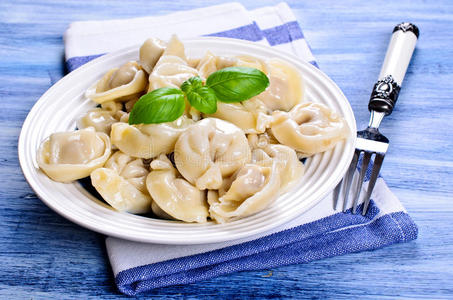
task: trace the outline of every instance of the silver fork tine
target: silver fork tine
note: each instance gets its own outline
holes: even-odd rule
[[[356,169],[358,161],[360,154],[360,150],[356,149],[354,153],[353,159],[350,165],[346,175],[344,178],[345,182],[344,189],[345,196],[344,194],[343,209],[342,211],[344,212],[346,211],[349,193],[350,188],[353,180],[354,173]]]
[[[367,211],[369,205],[370,199],[371,194],[373,190],[377,179],[384,159],[384,155],[380,154],[376,154],[374,162],[374,164],[371,176],[368,186],[366,194],[364,200],[362,215],[365,215]]]
[[[354,198],[352,212],[354,215],[356,212],[357,205],[361,190],[364,179],[369,163],[371,157],[371,153],[365,151],[364,154],[360,173],[359,178],[357,189]]]

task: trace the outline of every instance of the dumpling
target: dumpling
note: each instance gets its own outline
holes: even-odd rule
[[[106,73],[103,77],[86,91],[85,96],[98,103],[101,103],[112,100],[127,100],[127,97],[136,94],[141,93],[145,88],[147,84],[147,81],[145,73],[136,62],[131,61],[124,64],[121,67],[112,69]]]
[[[112,101],[108,101],[101,104],[101,108],[95,108],[90,110],[77,120],[77,128],[82,129],[90,127],[94,127],[97,132],[103,132],[110,135],[111,128],[112,124],[117,122],[124,121],[124,115],[128,113],[122,111],[123,103]]]
[[[164,155],[160,155],[158,159],[152,161],[151,166],[152,170],[149,174],[146,180],[146,185],[149,192],[160,210],[175,219],[187,222],[195,222],[202,223],[206,222],[209,215],[205,192],[201,191],[188,182],[184,179],[179,177],[177,170],[173,166],[169,159]],[[158,213],[160,212],[155,208]]]
[[[285,112],[277,111],[273,113],[273,120],[271,124],[271,132],[280,143],[289,146],[298,151],[304,153],[307,157],[316,153],[323,152],[334,147],[336,143],[346,138],[349,133],[349,128],[345,120],[329,108],[322,104],[316,103],[303,103],[297,105],[289,112]]]
[[[111,154],[111,146],[109,137],[104,133],[96,132],[93,126],[85,129],[69,132],[54,133],[48,138],[42,142],[37,154],[37,161],[40,168],[52,179],[59,182],[68,182],[89,176],[92,171],[103,166]]]
[[[157,62],[152,72],[149,77],[149,85],[148,92],[163,87],[169,87],[180,88],[183,82],[194,76],[198,76],[198,72],[197,69],[193,68],[188,65],[183,43],[174,35],[173,35],[162,55]]]
[[[277,168],[277,162],[272,162],[266,165],[250,164],[245,165],[232,176],[229,186],[225,186],[225,193],[222,195],[220,190],[217,199],[215,192],[209,195],[210,208],[209,210],[211,218],[220,223],[224,223],[235,219],[245,217],[256,213],[266,208],[279,196],[280,178]]]
[[[151,211],[152,198],[147,190],[145,181],[149,172],[145,167],[141,159],[134,158],[117,150],[106,163],[104,167],[94,170],[91,174],[91,180],[92,184],[107,203],[117,210],[136,214],[141,213],[145,213]]]
[[[216,65],[217,59],[218,58],[209,51],[207,51],[204,57],[201,59],[196,68],[198,70],[199,74],[201,77],[206,79],[209,75],[217,71],[217,63]]]
[[[259,148],[252,151],[252,162],[259,165],[269,165],[273,162],[275,162],[277,166],[277,171],[280,177],[280,192],[282,193],[286,191],[301,178],[305,170],[304,166],[297,156],[295,150],[287,146],[276,144],[269,144],[261,148]]]
[[[217,111],[213,114],[207,115],[205,116],[213,117],[228,121],[239,127],[246,133],[263,133],[269,125],[271,120],[270,116],[266,114],[267,109],[261,101],[255,98],[238,103],[231,103],[217,102]]]
[[[181,134],[176,143],[174,155],[176,167],[183,177],[196,186],[199,190],[210,189],[217,189],[222,183],[223,178],[231,175],[238,169],[250,161],[251,153],[246,137],[242,130],[236,126],[228,122],[219,119],[211,118],[205,118],[189,128]]]
[[[232,57],[220,56],[216,56],[209,51],[207,51],[205,55],[198,63],[196,67],[198,71],[200,76],[205,79],[210,75],[218,70],[228,67],[234,66],[237,62],[237,58]]]
[[[267,74],[270,83],[268,88],[262,93],[257,96],[256,97],[262,101],[270,111],[280,110],[287,111],[291,109],[297,104],[303,102],[303,88],[302,77],[296,69],[281,60],[276,58],[267,59],[264,72]]]
[[[155,38],[149,38],[144,42],[140,48],[139,53],[139,62],[143,69],[149,74],[151,73],[156,63],[164,51],[166,44],[165,42],[159,39]]]
[[[235,66],[247,67],[251,68],[255,68],[261,71],[265,72],[266,64],[263,60],[260,59],[253,56],[243,55],[239,56],[237,56],[236,59]]]
[[[77,128],[82,129],[92,127],[98,132],[102,132],[110,135],[111,125],[119,121],[113,116],[111,112],[98,108],[96,108],[89,111],[82,117],[77,121]]]
[[[160,154],[165,154],[173,152],[176,141],[181,133],[185,131],[188,127],[194,123],[193,121],[185,116],[183,116],[172,122],[157,124],[148,124],[130,125],[126,123],[116,123],[112,125],[111,136],[112,143],[116,146],[123,152],[131,156],[148,159],[156,157]]]

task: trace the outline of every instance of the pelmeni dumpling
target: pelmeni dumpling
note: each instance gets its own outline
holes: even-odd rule
[[[195,222],[202,223],[206,222],[209,215],[205,192],[201,191],[182,178],[178,178],[179,174],[170,161],[165,155],[160,155],[158,159],[152,161],[151,166],[152,170],[149,174],[146,180],[146,185],[149,192],[160,210],[155,208],[159,215],[161,209],[166,214],[175,219],[187,222]]]
[[[92,184],[107,203],[117,210],[136,214],[141,213],[145,213],[151,211],[151,206],[152,200],[146,187],[145,181],[149,172],[145,167],[141,159],[134,158],[117,150],[106,163],[104,167],[94,170],[91,174],[91,180]]]
[[[250,164],[246,164],[234,174],[230,180],[231,184],[225,187],[225,192],[222,196],[220,191],[218,195],[221,196],[216,200],[216,195],[212,193],[209,196],[210,207],[209,211],[212,218],[221,224],[235,219],[245,217],[257,213],[270,205],[279,195],[280,179],[277,163],[270,161],[268,165]]]
[[[280,177],[280,192],[282,193],[286,191],[301,178],[305,170],[304,166],[297,156],[295,150],[287,146],[276,144],[269,144],[261,148],[259,148],[252,151],[252,162],[259,165],[269,165],[274,161],[277,165],[277,171]]]
[[[184,178],[201,190],[208,189],[218,189],[222,183],[223,178],[231,175],[238,169],[250,161],[251,155],[251,151],[244,133],[240,128],[228,122],[219,119],[211,118],[206,118],[193,125],[180,135],[175,145],[175,163],[177,168]]]
[[[179,88],[183,82],[194,76],[198,76],[198,70],[189,66],[185,54],[184,46],[177,36],[173,35],[162,55],[157,62],[152,72],[149,77],[149,85],[148,92],[163,87],[170,87]]]
[[[272,119],[270,116],[266,114],[267,109],[259,99],[255,98],[250,100],[238,103],[233,103],[217,102],[217,111],[214,113],[206,116],[217,118],[231,122],[240,128],[246,133],[263,133],[269,125]]]
[[[235,66],[245,67],[254,68],[264,72],[266,68],[266,63],[262,60],[258,58],[252,56],[246,55],[240,55],[242,56],[237,56],[236,59]]]
[[[181,133],[185,131],[190,125],[194,124],[194,121],[185,116],[182,116],[173,122],[171,122],[156,124],[148,124],[130,125],[126,123],[116,123],[112,125],[111,136],[112,144],[118,147],[123,152],[131,156],[148,159],[156,157],[160,154],[165,154],[173,152],[176,141]]]
[[[144,42],[140,48],[139,53],[139,62],[143,69],[149,74],[151,73],[153,69],[159,58],[160,58],[166,47],[166,43],[160,39],[154,38],[149,38]]]
[[[97,132],[103,132],[109,135],[111,130],[111,125],[117,122],[120,122],[126,113],[127,112],[122,111],[123,104],[119,102],[112,101],[108,101],[101,104],[101,108],[95,108],[87,112],[87,113],[77,120],[77,125],[78,129],[82,129],[90,127],[94,127]]]
[[[234,66],[237,62],[237,58],[231,57],[220,56],[216,56],[209,51],[207,51],[205,55],[198,63],[196,67],[199,72],[199,76],[206,79],[210,75],[218,70],[228,67]]]
[[[86,91],[85,96],[98,103],[101,103],[112,100],[121,100],[125,99],[129,96],[140,93],[144,90],[147,84],[147,81],[145,73],[136,62],[132,61],[124,64],[121,67],[112,69],[106,73],[103,77]]]
[[[111,112],[104,110],[100,108],[96,108],[89,111],[82,117],[77,121],[77,127],[80,129],[91,127],[95,128],[95,131],[110,134],[111,125],[118,121]]]
[[[92,171],[103,166],[111,154],[111,146],[109,137],[104,133],[96,132],[93,126],[85,129],[69,132],[54,133],[48,138],[42,142],[37,154],[37,161],[40,168],[52,179],[59,182],[68,182],[89,176]]]
[[[270,83],[268,88],[262,93],[257,96],[256,97],[262,101],[270,111],[280,110],[287,111],[291,109],[297,104],[303,102],[303,87],[302,78],[297,70],[293,67],[279,59],[274,58],[266,60],[265,71],[263,71],[267,74]]]
[[[304,103],[296,105],[290,112],[275,111],[272,116],[273,120],[271,126],[272,133],[280,143],[291,147],[296,150],[303,153],[307,156],[312,155],[316,153],[323,152],[335,146],[336,143],[346,138],[349,133],[349,128],[345,120],[329,108],[322,104],[316,103]]]

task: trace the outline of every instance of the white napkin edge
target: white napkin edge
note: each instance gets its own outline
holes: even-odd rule
[[[114,51],[127,47],[140,44],[151,36],[166,40],[170,38],[172,34],[176,32],[180,38],[186,38],[204,35],[216,32],[221,32],[247,25],[252,23],[247,10],[241,4],[236,2],[232,2],[188,11],[180,11],[168,15],[144,17],[129,19],[123,19],[100,21],[84,21],[71,23],[64,34],[65,52],[66,61],[73,57],[96,55]],[[185,23],[185,27],[180,25]]]

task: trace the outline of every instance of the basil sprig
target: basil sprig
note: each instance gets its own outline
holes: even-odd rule
[[[185,107],[184,94],[180,89],[174,88],[160,88],[144,95],[135,104],[129,116],[129,124],[138,124],[145,123],[143,124],[157,123],[170,122],[179,118],[184,112]]]
[[[220,101],[229,103],[247,100],[263,92],[269,86],[269,79],[264,73],[257,69],[245,67],[230,67],[219,70],[213,73],[207,78],[206,85],[207,86],[214,90],[217,97]]]
[[[203,113],[210,114],[215,113],[217,109],[217,101],[229,103],[239,102],[247,100],[263,92],[269,85],[269,79],[264,73],[257,69],[245,67],[228,67],[212,73],[207,79],[204,86],[201,77],[193,77],[184,82],[181,86],[181,89],[173,88],[160,88],[153,91],[142,96],[134,106],[129,117],[129,124],[146,124],[170,122],[176,120],[184,113],[185,107],[185,103],[184,98],[186,97],[191,106]]]
[[[203,86],[202,79],[198,77],[193,77],[183,83],[181,86],[182,91],[185,93],[190,105],[194,107],[199,111],[203,113],[210,114],[215,113],[217,109],[217,98],[214,90],[207,86]]]

